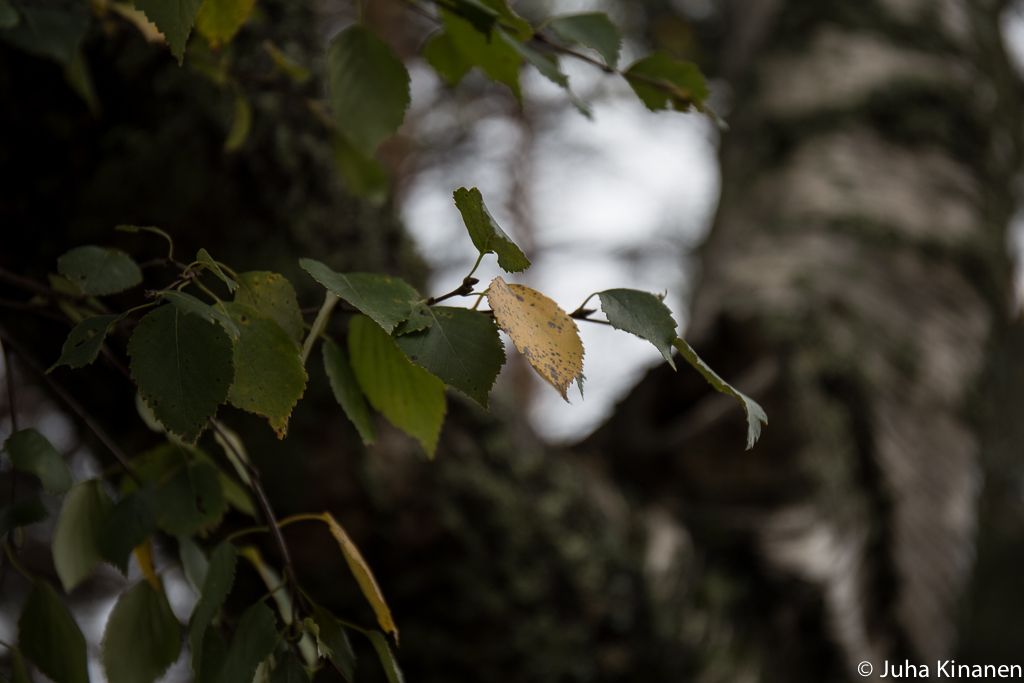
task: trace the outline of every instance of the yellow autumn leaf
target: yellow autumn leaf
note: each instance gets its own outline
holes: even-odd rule
[[[399,634],[380,588],[368,565],[355,544],[344,529],[331,514],[325,512],[320,516],[340,546],[345,559],[357,582],[364,596],[368,601],[373,609],[381,629],[393,635],[397,644]]]
[[[151,541],[147,539],[145,542],[135,547],[133,552],[143,575],[153,588],[158,592],[163,590],[161,582],[156,573],[153,560],[152,547]]]
[[[567,400],[567,390],[572,381],[582,377],[584,351],[575,322],[553,301],[538,291],[522,285],[508,284],[500,277],[496,277],[489,285],[486,295],[498,326],[509,334],[517,349],[525,356],[536,371],[559,391],[563,398]]]

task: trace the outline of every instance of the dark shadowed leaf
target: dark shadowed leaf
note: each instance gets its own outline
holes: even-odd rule
[[[113,505],[97,479],[91,479],[75,485],[66,495],[58,517],[52,541],[52,549],[55,569],[65,590],[69,592],[92,573],[96,566],[102,562],[101,537]]]
[[[705,79],[698,67],[694,63],[677,60],[663,53],[655,53],[636,62],[629,67],[625,74],[627,81],[644,104],[653,111],[672,109],[679,111],[687,111],[693,106],[700,107],[709,94]]]
[[[225,542],[220,544],[211,554],[199,598],[190,620],[188,631],[188,640],[191,653],[192,670],[196,677],[202,679],[201,673],[204,669],[202,661],[206,655],[205,649],[207,629],[225,601],[233,585],[237,560],[236,550],[231,543]]]
[[[263,602],[257,602],[251,606],[242,614],[226,654],[217,679],[218,683],[251,683],[257,667],[267,657],[272,653],[279,637],[273,613]]]
[[[88,245],[74,248],[59,257],[57,264],[59,273],[73,283],[84,293],[93,296],[100,296],[118,293],[139,284],[143,280],[140,269],[131,257],[119,250]]]
[[[149,313],[139,322],[128,344],[131,373],[147,406],[167,429],[189,441],[194,441],[226,398],[234,375],[232,346],[229,337],[217,326],[197,316],[181,312],[177,307],[164,305]]]
[[[207,321],[221,326],[232,339],[237,339],[239,332],[238,327],[227,312],[223,304],[219,303],[212,305],[206,303],[191,294],[174,290],[162,292],[160,296],[170,302],[182,312],[197,316]]]
[[[46,581],[36,580],[25,604],[18,625],[18,639],[23,654],[44,674],[56,683],[88,683],[86,644],[82,633],[68,609],[53,588]]]
[[[162,483],[155,493],[153,504],[156,510],[156,520],[159,527],[173,535],[185,536],[213,527],[219,522],[227,508],[217,468],[208,462],[194,462],[181,468],[170,479]]]
[[[101,658],[109,683],[151,683],[161,676],[171,664],[177,660],[181,645],[180,626],[172,611],[164,593],[155,589],[146,581],[141,581],[130,588],[120,596],[108,619],[102,642]]]
[[[427,309],[434,322],[427,330],[396,337],[397,344],[414,363],[421,366],[451,386],[461,391],[485,408],[488,402],[488,395],[505,360],[504,347],[492,316],[462,308],[432,307]]]
[[[98,356],[106,336],[119,317],[115,315],[102,315],[84,319],[73,328],[64,342],[60,356],[49,371],[61,366],[66,365],[72,368],[80,368],[91,364]]]
[[[145,541],[156,529],[156,515],[153,505],[153,491],[147,488],[131,491],[114,505],[106,520],[100,535],[100,549],[104,558],[120,569],[122,573],[126,573],[129,557],[133,549]]]
[[[147,16],[165,36],[172,53],[180,64],[182,63],[188,38],[203,0],[135,0],[135,6],[144,12]]]
[[[443,9],[441,13],[445,33],[451,38],[451,44],[461,57],[461,63],[477,67],[492,80],[508,86],[518,100],[522,97],[519,82],[519,70],[523,59],[516,50],[506,41],[497,39],[495,35],[501,29],[496,29],[489,35],[480,32],[468,21],[452,12]]]
[[[366,631],[366,635],[370,641],[380,661],[387,679],[388,683],[404,683],[404,677],[391,649],[386,637],[378,631]]]
[[[203,0],[196,19],[196,27],[200,34],[209,41],[212,46],[216,46],[229,42],[246,21],[254,6],[256,0]]]
[[[0,509],[0,538],[16,528],[30,525],[46,519],[49,513],[46,507],[36,495],[9,503]]]
[[[546,25],[561,39],[567,43],[579,45],[593,49],[599,53],[609,67],[615,68],[618,62],[622,40],[622,36],[616,26],[605,13],[593,12],[558,16],[551,19]]]
[[[318,650],[321,656],[328,658],[335,667],[348,682],[354,680],[356,657],[346,632],[340,621],[331,613],[319,605],[314,605],[312,618],[317,628],[315,632]]]
[[[369,445],[375,441],[375,432],[372,416],[365,397],[360,388],[345,350],[327,338],[323,345],[323,356],[324,366],[334,395],[346,415],[356,428],[364,444]]]
[[[14,433],[8,437],[4,444],[3,450],[7,452],[15,469],[32,474],[39,478],[44,489],[51,493],[62,493],[70,488],[72,481],[71,472],[61,455],[47,439],[35,429],[27,428]]]
[[[330,102],[338,129],[354,146],[365,154],[372,154],[382,141],[394,133],[401,124],[410,101],[408,73],[404,65],[387,44],[360,25],[353,25],[332,38],[328,51],[327,68]]]
[[[473,67],[473,63],[467,60],[457,46],[449,33],[442,31],[436,33],[428,40],[423,49],[423,56],[445,82],[450,86],[456,86]]]

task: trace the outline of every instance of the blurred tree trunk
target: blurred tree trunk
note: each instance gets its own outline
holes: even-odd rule
[[[853,680],[860,660],[930,663],[953,654],[957,609],[972,565],[983,454],[977,421],[987,394],[981,380],[991,348],[1005,332],[1012,296],[1005,232],[1014,204],[1009,180],[1019,169],[1018,84],[1002,48],[998,3],[887,1],[866,3],[766,0],[727,3],[722,73],[733,89],[722,153],[723,192],[717,219],[707,245],[688,338],[718,370],[764,403],[772,424],[753,453],[740,451],[741,424],[727,399],[708,395],[697,383],[686,393],[668,372],[656,371],[642,383],[587,446],[610,459],[612,478],[630,485],[690,549],[665,572],[682,574],[680,633],[707,658],[699,680]],[[694,624],[693,607],[708,614]]]

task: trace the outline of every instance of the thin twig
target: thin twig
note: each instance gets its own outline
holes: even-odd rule
[[[48,385],[51,390],[85,425],[107,449],[132,479],[141,485],[141,480],[131,465],[127,456],[105,431],[70,393],[52,379],[26,351],[23,347],[0,327],[0,338],[21,358],[22,362],[35,372]]]
[[[255,467],[237,448],[216,419],[211,418],[209,422],[235,456],[245,467],[250,479],[250,486],[254,493],[268,528],[281,555],[286,579],[290,586],[292,594],[297,598],[293,603],[293,623],[297,623],[299,614],[297,604],[302,598],[290,553],[269,500],[262,486],[259,472]]]

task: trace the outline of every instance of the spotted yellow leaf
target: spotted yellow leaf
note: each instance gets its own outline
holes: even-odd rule
[[[553,301],[538,291],[522,285],[508,284],[500,277],[496,277],[489,285],[486,295],[499,327],[509,334],[517,349],[525,356],[536,371],[559,391],[563,398],[567,400],[567,389],[573,380],[582,380],[584,350],[574,321]]]

